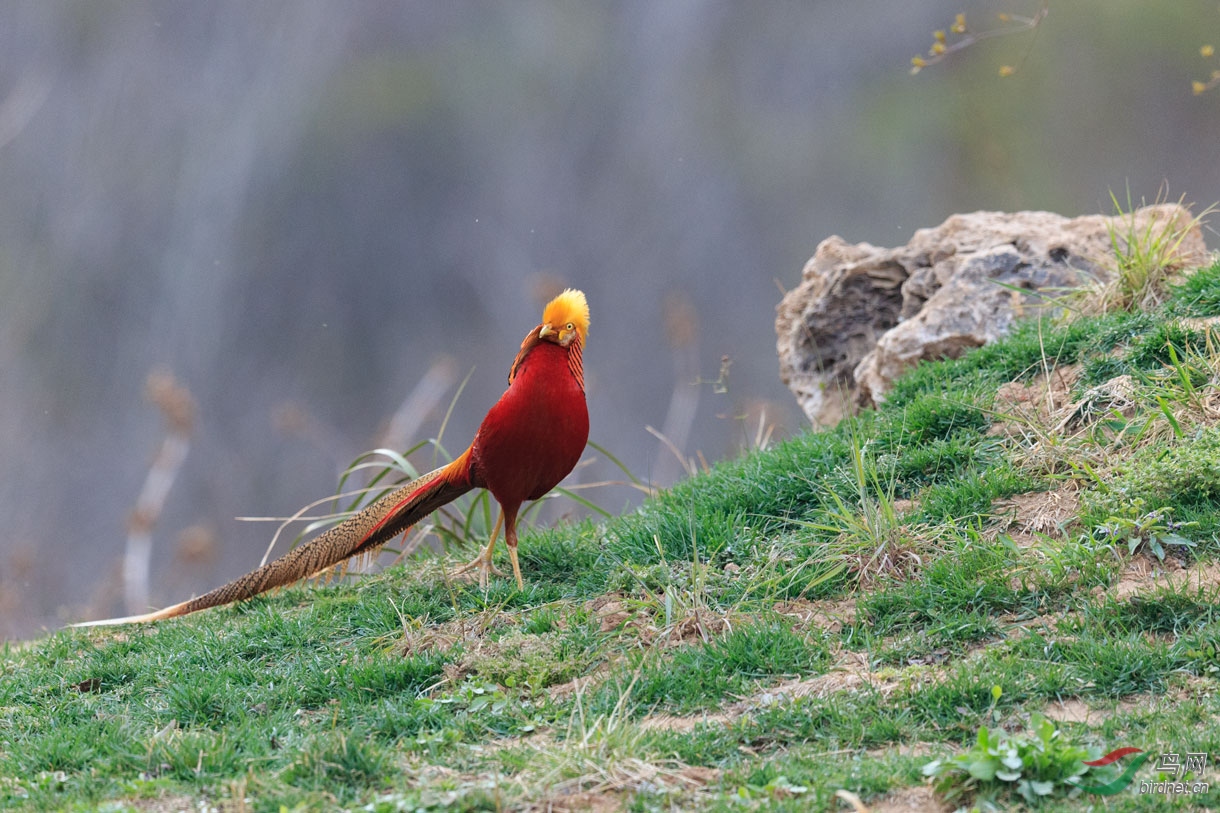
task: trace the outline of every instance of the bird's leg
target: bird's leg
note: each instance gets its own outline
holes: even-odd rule
[[[492,566],[492,557],[495,545],[504,517],[504,512],[502,508],[498,515],[487,546],[474,560],[452,571],[451,577],[462,575],[477,567],[479,571],[479,583],[481,588],[486,589],[488,582],[488,572],[495,573],[498,577],[506,575]]]
[[[517,554],[517,534],[516,530],[517,520],[517,511],[514,507],[502,512],[508,514],[505,531],[506,541],[514,575],[516,579],[518,590],[523,592],[523,582]]]

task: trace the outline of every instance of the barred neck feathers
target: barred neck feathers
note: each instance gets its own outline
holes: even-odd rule
[[[585,392],[585,384],[583,372],[582,347],[582,342],[578,336],[568,345],[568,363],[569,369],[579,385],[582,392]]]

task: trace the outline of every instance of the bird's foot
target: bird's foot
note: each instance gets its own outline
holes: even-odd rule
[[[486,589],[488,585],[489,573],[503,578],[506,574],[493,566],[491,562],[491,557],[485,549],[472,561],[455,569],[449,574],[451,578],[465,577],[470,578],[466,574],[473,570],[477,569],[480,588]]]

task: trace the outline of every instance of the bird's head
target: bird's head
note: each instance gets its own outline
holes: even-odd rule
[[[580,290],[566,289],[554,298],[546,305],[538,332],[538,338],[556,343],[567,348],[575,337],[583,347],[586,339],[589,325],[589,310],[585,295]]]

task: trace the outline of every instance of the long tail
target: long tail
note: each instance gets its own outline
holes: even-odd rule
[[[446,466],[425,474],[382,498],[360,512],[279,558],[216,589],[190,600],[147,614],[79,623],[72,626],[83,627],[139,623],[172,618],[248,599],[269,590],[314,576],[355,556],[375,550],[429,514],[476,487],[470,473],[467,452]]]

